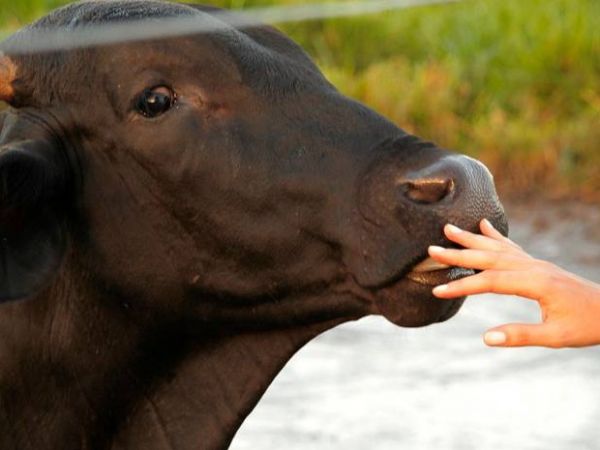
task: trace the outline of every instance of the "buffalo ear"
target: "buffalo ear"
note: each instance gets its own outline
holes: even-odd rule
[[[59,199],[64,190],[64,176],[55,162],[45,155],[58,153],[48,143],[37,141],[22,141],[12,145],[5,145],[0,151],[0,302],[28,297],[43,288],[51,279],[56,272],[63,258],[66,242],[64,215]]]

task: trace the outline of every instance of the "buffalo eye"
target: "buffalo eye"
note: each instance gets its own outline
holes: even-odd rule
[[[152,118],[156,117],[168,111],[175,104],[176,96],[174,92],[169,88],[165,86],[159,86],[153,88],[145,89],[138,97],[135,104],[135,107],[138,112],[145,117]]]

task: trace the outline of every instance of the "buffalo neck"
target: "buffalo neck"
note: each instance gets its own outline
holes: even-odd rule
[[[161,323],[155,320],[137,318],[138,314],[125,298],[98,292],[82,281],[86,277],[64,276],[44,292],[32,298],[3,305],[0,311],[0,448],[43,449],[220,449],[228,446],[245,417],[249,414],[276,375],[296,351],[312,338],[344,320],[332,320],[295,326],[284,329],[233,331],[214,329],[206,332],[189,333],[190,323]]]

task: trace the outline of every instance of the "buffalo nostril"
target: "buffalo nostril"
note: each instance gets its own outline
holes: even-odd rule
[[[437,203],[441,201],[454,191],[454,181],[451,179],[440,179],[432,178],[430,179],[424,179],[408,181],[402,183],[401,186],[402,191],[405,197],[416,203],[427,204]]]

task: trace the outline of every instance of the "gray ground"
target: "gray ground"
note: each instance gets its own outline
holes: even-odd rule
[[[600,348],[553,350],[535,348],[519,349],[490,349],[481,344],[481,333],[489,327],[509,322],[538,320],[538,310],[533,302],[489,295],[469,299],[456,317],[447,323],[419,329],[403,329],[373,317],[339,327],[314,340],[292,359],[240,430],[231,447],[235,450],[300,449],[364,449],[483,450],[511,449],[580,450],[600,448]],[[546,203],[507,208],[512,225],[511,237],[537,256],[552,260],[567,268],[600,283],[600,208],[596,205],[559,205]]]

